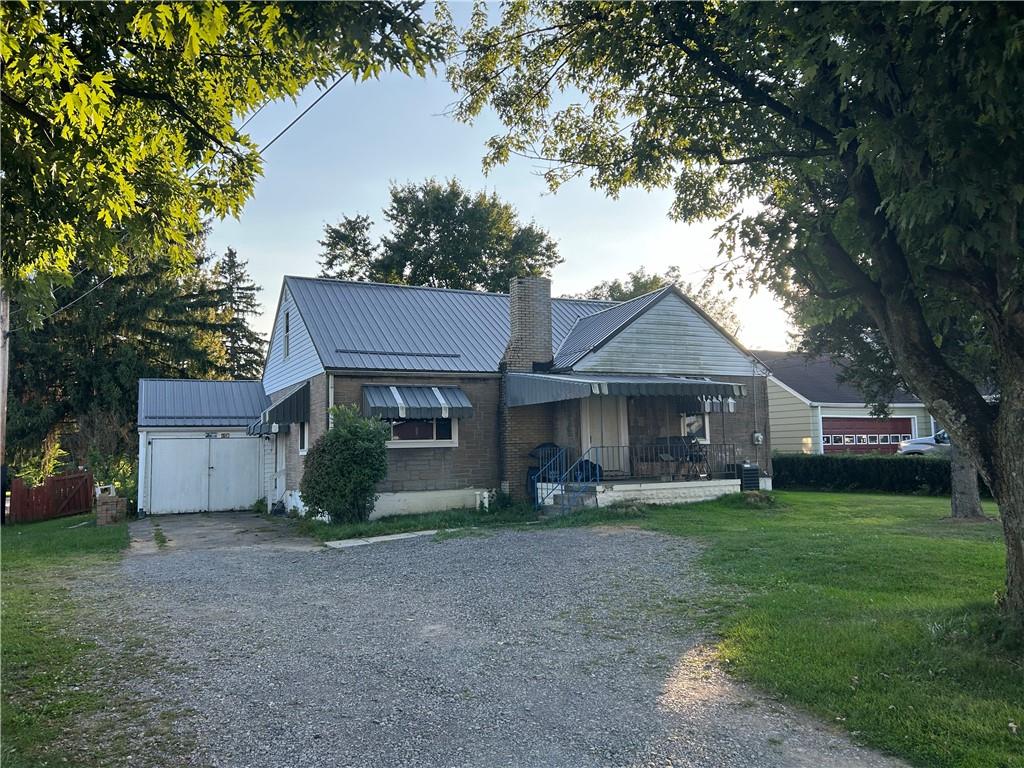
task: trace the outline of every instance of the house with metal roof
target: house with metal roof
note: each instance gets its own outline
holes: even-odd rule
[[[938,427],[923,404],[911,393],[898,391],[889,405],[887,418],[875,416],[859,391],[853,385],[841,381],[842,368],[838,361],[826,355],[810,357],[796,352],[759,350],[754,353],[772,369],[767,384],[773,449],[778,453],[895,453],[903,440],[933,435]]]
[[[621,303],[551,297],[547,278],[517,278],[506,294],[288,276],[284,279],[262,379],[270,404],[248,431],[265,439],[265,481],[268,503],[303,509],[299,489],[306,449],[329,428],[329,408],[345,402],[391,424],[388,477],[380,485],[375,515],[472,506],[495,489],[542,504],[606,503],[628,497],[667,501],[708,497],[739,488],[743,464],[756,465],[767,484],[770,459],[765,366],[674,286]]]
[[[261,492],[269,507],[304,510],[299,489],[307,448],[329,429],[331,406],[347,403],[389,424],[388,475],[380,485],[374,516],[477,505],[496,490],[543,505],[605,504],[627,499],[664,503],[708,498],[741,489],[741,473],[754,488],[770,486],[770,444],[766,366],[673,285],[622,303],[551,297],[547,278],[515,278],[507,294],[285,276],[265,361],[260,400],[250,382],[194,382],[169,385],[173,392],[149,382],[140,383],[140,419],[174,418],[212,442],[222,426],[212,422],[228,410],[222,401],[237,385],[239,401],[231,416],[246,414],[245,437],[255,452]],[[170,511],[155,497],[166,465],[182,478],[203,468],[154,462],[149,448],[147,494],[139,507],[148,511]],[[198,444],[186,446],[191,454],[207,456],[206,494],[221,494],[224,475],[209,445],[204,455]],[[194,399],[200,390],[209,403]]]

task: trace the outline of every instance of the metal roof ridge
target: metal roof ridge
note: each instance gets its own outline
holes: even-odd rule
[[[485,291],[459,288],[447,288],[435,286],[425,286],[375,281],[346,280],[315,276],[283,275],[284,281],[293,280],[309,281],[358,286],[369,286],[451,293],[458,293],[482,296],[509,297],[510,293]],[[627,303],[608,299],[593,299],[570,297],[552,297],[551,301],[558,301],[603,304],[610,305],[604,308],[609,309]]]

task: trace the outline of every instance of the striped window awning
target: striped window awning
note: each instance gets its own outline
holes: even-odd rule
[[[382,418],[466,418],[473,415],[473,407],[465,393],[457,386],[410,386],[364,385],[362,389],[363,397],[364,415]]]

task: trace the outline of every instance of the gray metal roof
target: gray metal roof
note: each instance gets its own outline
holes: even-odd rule
[[[253,422],[269,404],[260,381],[215,381],[203,380],[139,379],[138,427],[177,427],[192,426],[215,427],[246,426]]]
[[[595,395],[648,396],[668,396],[704,398],[743,397],[746,393],[744,385],[735,383],[714,381],[709,379],[658,375],[645,376],[639,375],[571,374],[509,373],[505,378],[509,405],[518,406],[585,398]]]
[[[285,280],[325,369],[345,369],[474,372],[496,372],[509,340],[509,296],[505,294],[287,276]],[[579,319],[616,305],[612,302],[553,298],[552,303],[552,344],[556,350]]]
[[[554,368],[559,369],[569,368],[629,323],[668,292],[672,290],[671,286],[667,286],[619,304],[613,304],[602,310],[579,319],[561,344],[552,344],[557,351],[554,358]]]

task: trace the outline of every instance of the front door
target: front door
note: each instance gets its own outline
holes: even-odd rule
[[[596,396],[581,400],[582,446],[584,453],[593,448],[590,454],[593,461],[601,465],[603,473],[628,474],[629,464],[627,402],[625,397],[617,396]]]

